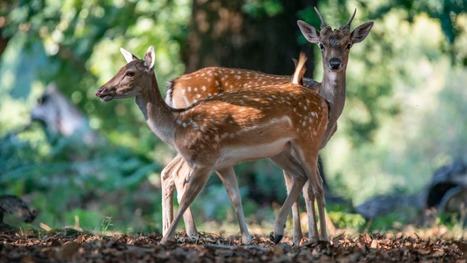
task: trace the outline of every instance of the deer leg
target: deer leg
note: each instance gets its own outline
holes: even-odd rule
[[[320,231],[322,240],[328,240],[327,233],[324,207],[326,206],[324,195],[323,184],[322,178],[320,177],[318,167],[318,158],[317,154],[313,154],[312,150],[307,148],[303,152],[304,160],[308,160],[304,163],[304,167],[308,175],[309,185],[307,190],[309,195],[308,198],[312,199],[317,201],[318,211],[320,223]],[[312,234],[312,238],[317,237],[316,228],[316,214],[314,206],[314,201],[311,203],[311,199],[306,206],[310,206],[311,212],[308,216],[314,218]]]
[[[315,203],[315,198],[312,185],[308,180],[303,189],[303,192],[306,205],[308,220],[308,238],[313,241],[317,241],[319,238],[317,228],[316,214]]]
[[[180,205],[181,199],[183,195],[186,190],[187,184],[187,180],[190,170],[189,166],[179,154],[180,158],[176,166],[177,169],[175,170],[173,175],[175,180],[175,184],[177,192],[177,200]],[[199,237],[198,233],[192,213],[190,207],[188,207],[183,215],[183,218],[185,225],[187,236],[193,239],[197,239]]]
[[[318,182],[316,189],[314,192],[317,201],[320,224],[320,236],[321,240],[329,241],[328,240],[327,229],[326,225],[325,210],[326,203],[324,195],[323,185],[323,181],[322,178],[319,173],[318,167],[316,161],[316,168],[314,171],[314,177],[315,177],[317,182]]]
[[[301,189],[306,181],[306,174],[300,166],[296,159],[291,155],[290,149],[272,158],[271,159],[282,168],[289,177],[285,177],[286,183],[288,190],[288,196],[281,209],[276,219],[275,228],[275,243],[278,243],[282,238],[286,220],[287,214],[298,199]],[[296,227],[296,220],[294,220],[294,232],[293,241],[295,245],[299,245],[300,242],[303,235],[302,234],[300,226],[299,221]],[[299,217],[298,212],[298,206],[297,209],[297,217]]]
[[[308,187],[304,190],[307,206],[309,221],[311,221],[311,225],[308,227],[312,229],[312,239],[318,237],[316,223],[316,214],[314,204],[314,200],[317,200],[318,211],[320,218],[320,225],[321,235],[323,240],[327,240],[326,225],[324,207],[325,207],[325,203],[323,187],[323,182],[319,174],[318,165],[318,156],[319,148],[313,149],[309,147],[305,148],[300,148],[300,144],[296,144],[294,150],[296,154],[298,161],[302,162],[302,166],[306,173],[308,178]]]
[[[189,181],[181,198],[180,203],[179,209],[174,219],[171,223],[167,231],[163,236],[160,242],[161,244],[165,244],[172,239],[175,233],[177,224],[178,224],[182,216],[189,207],[195,198],[207,182],[209,177],[212,170],[211,167],[205,167],[207,166],[200,167],[194,166],[191,170],[189,174]]]
[[[291,189],[283,205],[280,210],[275,222],[274,227],[275,233],[274,242],[279,243],[282,238],[284,234],[285,223],[287,215],[290,211],[293,204],[297,199],[299,197],[300,191],[305,183],[307,179],[300,176],[294,177]]]
[[[292,208],[293,228],[293,241],[294,245],[298,246],[300,242],[303,237],[303,232],[302,234],[301,226],[299,208],[299,198],[293,203]],[[287,191],[287,193],[289,193],[292,186],[293,180],[293,179],[285,170],[283,171],[285,183]]]
[[[162,219],[163,233],[165,234],[170,224],[173,220],[173,199],[175,184],[173,174],[174,170],[174,166],[178,164],[179,159],[181,158],[179,154],[162,170],[161,175],[162,201]]]
[[[242,242],[245,244],[250,244],[251,239],[246,222],[241,201],[241,197],[235,172],[233,167],[229,167],[216,171],[216,172],[220,178],[224,186],[232,204],[234,208],[238,221],[242,238]]]
[[[299,164],[291,154],[287,151],[280,154],[270,159],[278,165],[284,169],[283,171],[286,188],[289,195],[293,182],[293,177],[289,174],[300,174],[304,177],[306,176],[305,172],[300,168]],[[300,217],[299,213],[298,204],[298,197],[297,200],[293,203],[292,207],[293,225],[293,241],[294,245],[298,246],[303,236],[301,229]]]
[[[314,178],[313,183],[308,183],[304,190],[304,194],[306,202],[308,214],[309,226],[309,238],[314,241],[319,240],[323,240],[327,241],[328,239],[326,228],[325,209],[324,209],[326,205],[325,200],[323,186],[323,181],[319,173],[319,170],[316,164],[316,168],[314,174],[312,171],[312,177]],[[318,235],[316,219],[315,199],[317,204],[320,223],[320,235]]]

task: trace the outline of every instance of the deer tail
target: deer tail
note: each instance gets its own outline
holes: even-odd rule
[[[302,79],[306,71],[306,69],[305,62],[307,61],[307,57],[304,52],[301,52],[297,63],[295,59],[293,59],[295,66],[295,71],[292,78],[292,83],[295,84],[302,84]]]

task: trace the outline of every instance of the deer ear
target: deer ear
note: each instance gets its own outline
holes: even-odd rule
[[[351,34],[351,40],[353,44],[358,43],[362,41],[366,38],[370,31],[374,23],[375,22],[371,21],[363,24],[354,29],[354,30]]]
[[[147,51],[144,58],[146,67],[149,71],[153,70],[154,64],[155,53],[154,48],[153,46],[150,46]]]
[[[298,20],[297,23],[304,37],[311,43],[319,44],[319,32],[312,26],[301,20]]]
[[[134,60],[137,60],[138,58],[130,52],[124,49],[125,48],[120,48],[120,50],[122,54],[127,62],[128,63]]]
[[[52,93],[57,92],[58,89],[56,84],[53,82],[49,83],[46,87],[46,93]]]

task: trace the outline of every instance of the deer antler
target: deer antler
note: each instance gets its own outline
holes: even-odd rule
[[[350,19],[349,20],[345,25],[340,28],[344,29],[345,28],[350,29],[350,25],[354,18],[356,13],[357,9],[355,8],[354,12]]]
[[[315,5],[314,9],[318,16],[319,16],[321,23],[321,29],[329,27],[326,23],[321,15],[318,10],[316,6]]]

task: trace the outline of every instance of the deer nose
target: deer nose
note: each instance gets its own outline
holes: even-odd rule
[[[329,60],[329,65],[331,69],[336,70],[340,68],[341,66],[341,60],[335,57]]]
[[[99,97],[103,96],[102,95],[105,90],[105,88],[101,87],[96,93],[95,95]]]

